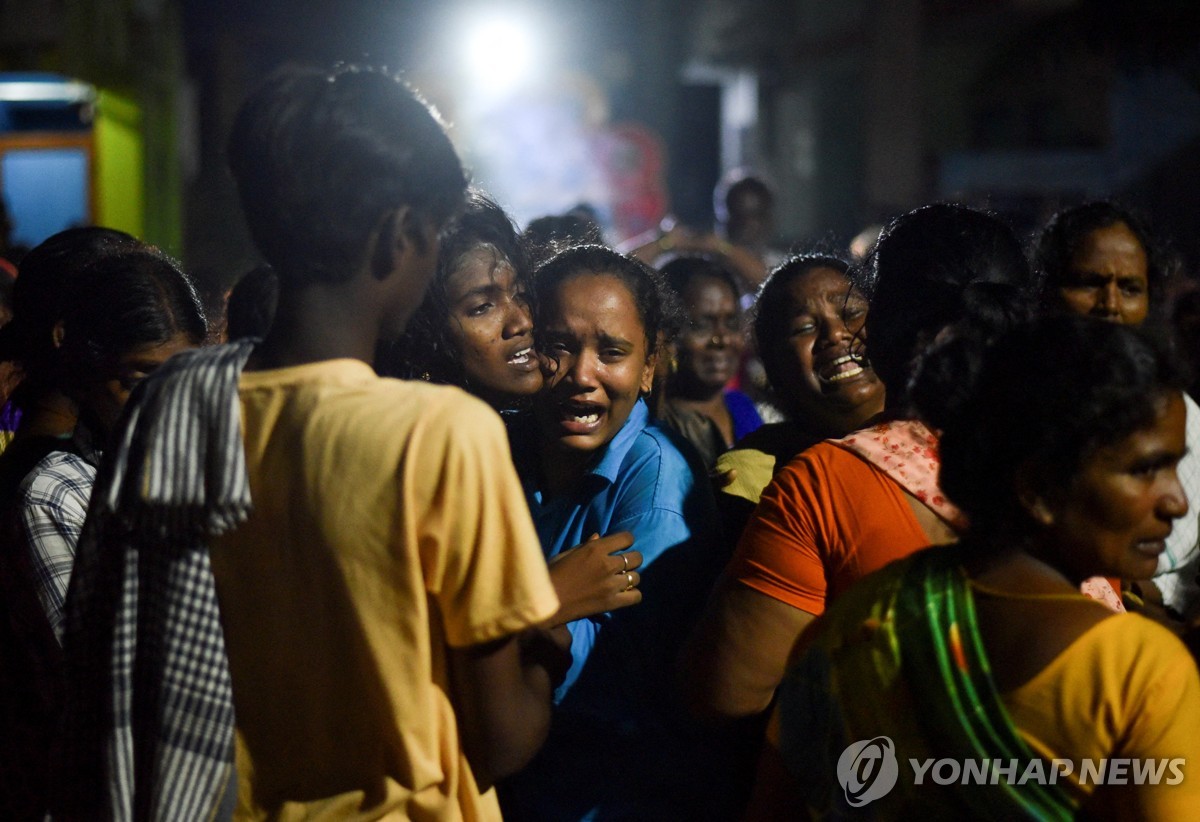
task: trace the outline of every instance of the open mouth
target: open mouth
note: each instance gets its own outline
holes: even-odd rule
[[[530,345],[513,353],[506,359],[506,363],[510,366],[519,370],[531,370],[538,366],[538,361]]]
[[[862,376],[865,372],[865,367],[861,356],[854,354],[847,354],[838,357],[820,369],[817,373],[818,380],[827,385],[835,385]]]
[[[591,433],[598,428],[606,410],[598,404],[569,401],[561,404],[560,409],[560,424],[568,433],[577,434],[586,434]]]

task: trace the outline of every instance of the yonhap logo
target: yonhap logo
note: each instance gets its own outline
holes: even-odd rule
[[[888,736],[879,736],[874,738],[853,743],[846,748],[839,758],[837,766],[837,777],[844,791],[847,803],[852,807],[861,807],[888,794],[896,784],[900,772],[893,741]]]

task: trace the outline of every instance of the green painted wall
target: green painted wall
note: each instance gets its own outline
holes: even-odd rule
[[[125,230],[176,255],[182,254],[182,168],[177,137],[178,89],[184,77],[181,0],[62,0],[63,37],[57,54],[62,63],[56,70],[93,84],[103,91],[96,127],[97,155],[97,220]]]
[[[94,132],[95,160],[96,212],[95,219],[97,224],[122,230],[140,238],[145,234],[144,170],[145,157],[142,133],[143,119],[140,107],[131,97],[109,90],[100,90]]]

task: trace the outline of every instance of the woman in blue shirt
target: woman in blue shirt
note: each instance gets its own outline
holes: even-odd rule
[[[573,665],[555,695],[556,708],[550,736],[540,755],[501,792],[507,817],[544,820],[693,817],[706,815],[714,797],[707,776],[707,748],[678,721],[671,671],[680,641],[705,598],[719,568],[715,511],[710,488],[695,460],[680,450],[679,440],[651,423],[644,395],[649,392],[660,346],[675,326],[678,312],[659,274],[642,264],[601,246],[582,246],[563,251],[537,272],[538,336],[546,361],[546,386],[534,401],[534,423],[514,445],[514,453],[543,549],[552,566],[563,551],[593,536],[628,531],[643,559],[640,582],[643,601],[634,607],[569,622]]]
[[[469,191],[465,207],[442,232],[436,271],[422,303],[409,322],[403,339],[379,352],[378,370],[387,375],[455,385],[481,398],[499,412],[510,430],[524,426],[533,396],[543,387],[543,377],[534,344],[533,321],[530,297],[532,273],[525,247],[506,212],[481,190]],[[635,550],[616,558],[610,554],[630,547],[629,534],[606,532],[603,540],[579,539],[578,551],[565,551],[550,573],[562,606],[552,625],[558,625],[592,614],[637,604],[641,595],[636,585],[641,558]]]

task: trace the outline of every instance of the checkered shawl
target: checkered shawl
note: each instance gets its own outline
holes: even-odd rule
[[[126,409],[116,444],[100,469],[68,594],[64,647],[68,676],[65,725],[58,772],[62,801],[54,814],[60,819],[205,820],[230,816],[233,806],[234,718],[231,682],[208,550],[210,538],[233,528],[250,514],[251,504],[241,432],[238,378],[253,347],[253,340],[177,355],[138,388]]]

